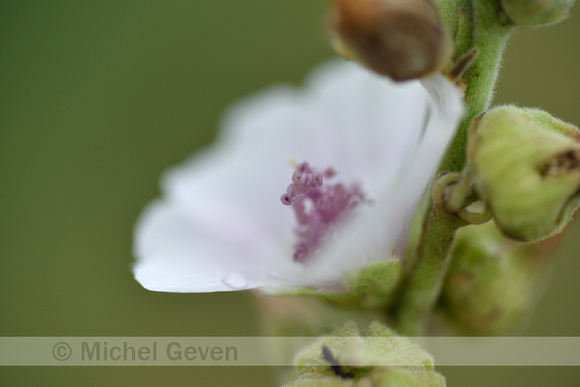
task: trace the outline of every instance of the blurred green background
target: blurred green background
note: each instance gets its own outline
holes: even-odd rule
[[[213,140],[220,113],[227,104],[276,81],[300,82],[311,67],[333,55],[324,38],[323,1],[269,0],[235,1],[10,1],[0,0],[0,336],[235,336],[258,335],[250,297],[244,293],[192,294],[168,294],[148,292],[135,282],[130,271],[133,224],[146,204],[159,195],[158,178],[163,171]],[[517,32],[509,45],[495,102],[515,102],[522,106],[538,106],[567,121],[580,124],[579,32],[580,7],[575,8],[569,20],[555,27]],[[273,383],[267,368],[134,367],[0,368],[1,386],[154,385],[191,386],[267,386]],[[524,335],[543,336],[580,336],[580,264],[578,260],[580,227],[573,226],[564,244],[549,287]],[[443,367],[450,386],[580,385],[580,368]]]

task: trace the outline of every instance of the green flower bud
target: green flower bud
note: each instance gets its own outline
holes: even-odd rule
[[[552,24],[562,20],[568,15],[569,9],[573,4],[575,0],[502,0],[501,3],[505,12],[515,24],[523,26],[538,26]]]
[[[334,45],[338,52],[348,57],[356,59],[377,73],[391,77],[394,81],[401,81],[420,78],[439,71],[448,64],[452,53],[452,43],[448,32],[442,21],[437,8],[430,0],[332,0],[335,12],[333,23]]]
[[[366,336],[361,337],[355,323],[350,322],[334,332],[330,337],[322,338],[297,356],[296,363],[301,373],[297,380],[285,386],[289,387],[318,386],[340,387],[347,386],[367,387],[376,386],[402,387],[425,386],[445,386],[445,378],[434,370],[433,358],[419,347],[403,337],[397,337],[394,332],[379,323],[371,323]]]
[[[298,296],[317,299],[326,301],[333,305],[348,309],[357,309],[361,308],[378,310],[386,307],[392,302],[400,284],[402,279],[403,273],[401,261],[398,257],[393,256],[387,260],[376,262],[362,268],[354,270],[347,274],[344,279],[344,287],[340,288],[335,291],[322,291],[312,288],[307,287],[275,294],[273,295],[288,296]]]
[[[559,236],[534,244],[518,242],[507,238],[501,234],[492,221],[482,225],[467,226],[458,231],[451,253],[451,263],[442,291],[443,311],[451,322],[465,334],[472,335],[499,335],[512,333],[520,328],[526,322],[539,295],[542,291],[549,275],[553,252],[559,241]]]
[[[273,337],[317,337],[332,331],[335,327],[348,321],[355,321],[359,324],[367,325],[378,318],[378,314],[370,311],[364,310],[337,308],[320,298],[299,296],[295,297],[290,296],[278,297],[256,294],[253,298],[257,311],[259,330],[264,336]],[[262,349],[270,358],[275,359],[282,364],[295,357],[296,353],[303,349],[303,342],[299,340],[291,341],[282,339],[274,345],[269,346]],[[280,384],[296,379],[297,375],[295,370],[289,367],[285,367],[277,372]]]
[[[576,128],[552,117],[543,111],[506,106],[497,108],[475,119],[470,130],[467,153],[475,188],[492,213],[498,227],[509,237],[524,241],[537,241],[548,237],[562,230],[576,209],[580,200],[580,134]]]
[[[374,263],[360,269],[353,271],[347,275],[345,281],[349,289],[348,295],[352,299],[354,306],[366,308],[384,308],[392,302],[402,278],[403,273],[400,259],[394,257],[387,260]]]

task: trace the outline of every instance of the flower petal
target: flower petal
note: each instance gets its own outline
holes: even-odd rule
[[[366,190],[375,191],[375,186],[381,187],[394,177],[405,159],[411,155],[416,143],[421,135],[427,112],[427,94],[418,82],[396,83],[387,78],[378,76],[354,63],[332,62],[314,72],[309,79],[310,92],[307,96],[310,117],[308,121],[312,128],[308,137],[316,139],[319,152],[326,152],[325,164],[320,166],[332,165],[337,169],[344,181],[360,180]]]
[[[323,253],[308,269],[302,279],[306,283],[313,283],[330,285],[346,273],[352,270],[377,260],[386,259],[394,247],[397,240],[408,225],[417,205],[436,169],[445,150],[457,128],[464,111],[462,92],[447,79],[439,74],[423,81],[429,93],[430,115],[423,135],[417,143],[413,153],[414,157],[399,169],[399,175],[395,184],[386,189],[372,207],[363,208],[353,221],[343,227],[332,243],[328,243]]]
[[[167,202],[159,201],[153,203],[146,209],[136,230],[135,255],[141,259],[134,269],[135,278],[146,288],[154,291],[177,292],[203,292],[226,291],[237,289],[250,289],[265,285],[263,279],[267,278],[261,261],[254,259],[257,253],[249,249],[243,249],[216,239],[207,233],[203,228],[191,223],[180,208]],[[237,284],[233,287],[227,284],[227,276],[237,278]]]

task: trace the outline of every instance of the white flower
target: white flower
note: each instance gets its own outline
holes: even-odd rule
[[[463,113],[461,91],[440,75],[422,81],[429,92],[418,82],[395,84],[352,63],[332,62],[314,70],[304,90],[288,86],[274,87],[237,105],[226,114],[218,142],[166,174],[162,180],[163,197],[148,206],[138,223],[135,234],[135,278],[148,290],[170,292],[214,292],[257,288],[276,290],[306,286],[325,288],[340,285],[344,273],[378,260],[389,259],[396,242],[408,224],[417,203],[426,188]],[[293,255],[297,238],[295,213],[279,201],[288,186],[293,172],[288,162],[290,157],[320,168],[332,167],[338,173],[334,179],[348,185],[357,183],[367,200],[352,210],[352,214],[333,230],[317,252],[304,263],[293,261]]]

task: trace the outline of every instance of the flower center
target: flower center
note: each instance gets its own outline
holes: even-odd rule
[[[341,183],[324,184],[324,179],[332,179],[336,174],[333,168],[328,168],[323,171],[309,166],[306,161],[297,166],[292,176],[292,182],[288,187],[286,193],[281,196],[281,202],[292,207],[298,222],[295,232],[298,240],[295,244],[294,262],[306,263],[322,245],[325,239],[351,212],[357,206],[365,199],[363,194],[358,185],[354,184],[349,188]]]

